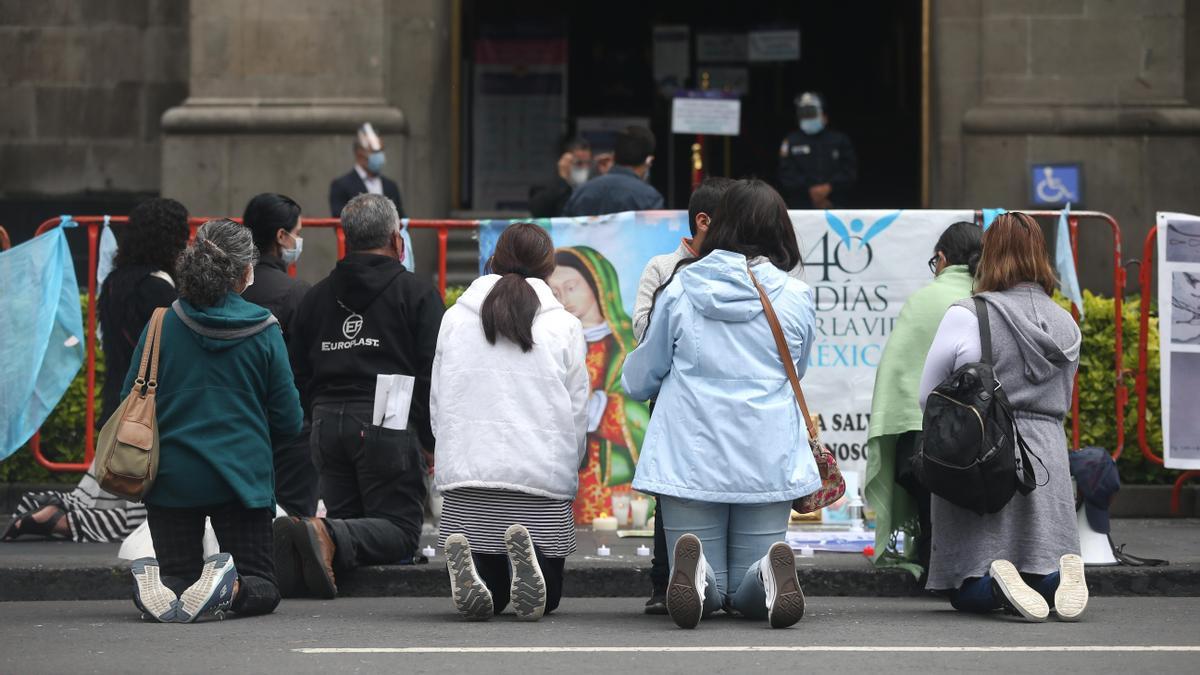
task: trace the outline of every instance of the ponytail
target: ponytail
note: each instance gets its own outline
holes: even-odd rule
[[[489,343],[495,345],[499,335],[517,344],[525,352],[531,351],[533,347],[532,325],[540,306],[540,301],[535,291],[520,273],[510,273],[502,276],[492,289],[481,307],[481,315],[484,332]]]

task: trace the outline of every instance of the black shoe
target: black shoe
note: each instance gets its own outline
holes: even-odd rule
[[[650,615],[667,615],[668,613],[666,602],[666,594],[665,589],[655,588],[649,600],[645,603],[644,613]]]
[[[274,550],[275,574],[281,597],[286,598],[298,597],[303,594],[304,588],[303,574],[297,547],[297,540],[303,541],[304,524],[299,518],[288,516],[275,518],[272,525]]]

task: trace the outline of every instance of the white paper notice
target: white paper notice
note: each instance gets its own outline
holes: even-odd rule
[[[396,430],[406,430],[415,382],[415,378],[404,375],[387,375],[379,374],[377,379],[372,422],[375,426]]]
[[[738,136],[740,123],[740,99],[696,98],[675,97],[673,101],[672,116],[672,133],[687,133]]]

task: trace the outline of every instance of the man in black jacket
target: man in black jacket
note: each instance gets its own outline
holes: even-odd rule
[[[400,262],[404,249],[398,214],[390,199],[369,193],[352,198],[341,214],[348,251],[329,276],[309,290],[294,316],[289,352],[303,404],[312,413],[312,455],[320,473],[327,518],[278,521],[276,528],[276,564],[297,567],[309,591],[327,599],[336,596],[335,572],[342,573],[362,565],[397,563],[412,556],[418,544],[424,514],[426,465],[421,451],[435,449],[429,416],[431,371],[444,305],[432,285],[408,272]],[[379,374],[401,374],[416,378],[406,428],[401,431],[372,424],[376,382]]]
[[[354,197],[362,193],[381,194],[387,197],[395,206],[400,218],[406,217],[397,183],[382,175],[386,160],[382,141],[374,131],[370,123],[366,123],[359,129],[353,148],[356,163],[350,172],[332,181],[329,192],[330,213],[332,217],[339,217],[347,203]]]
[[[782,195],[790,209],[818,209],[845,208],[850,198],[850,193],[857,180],[857,159],[853,144],[845,134],[829,128],[822,98],[814,92],[805,92],[794,99],[800,130],[791,132],[780,145],[779,176]]]

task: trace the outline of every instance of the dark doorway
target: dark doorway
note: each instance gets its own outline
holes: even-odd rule
[[[744,68],[748,87],[742,99],[741,134],[727,143],[721,137],[709,137],[704,164],[708,175],[757,176],[774,182],[781,140],[796,124],[792,99],[800,91],[815,90],[824,94],[831,126],[851,136],[859,155],[859,180],[851,207],[908,208],[920,206],[920,0],[885,2],[846,1],[842,2],[736,3],[707,0],[650,2],[561,3],[544,0],[510,0],[503,3],[463,0],[463,46],[464,82],[470,82],[472,44],[478,36],[500,29],[515,33],[557,31],[568,40],[566,133],[574,133],[576,118],[590,116],[647,116],[660,142],[651,181],[667,197],[671,208],[684,208],[688,197],[691,136],[670,136],[670,99],[660,92],[653,78],[654,26],[683,24],[690,28],[691,77],[684,86],[696,88],[695,75],[707,66]],[[800,60],[764,63],[697,63],[697,35],[704,33],[738,33],[775,28],[800,29]],[[552,173],[558,137],[528,151],[546,155],[547,174]],[[464,130],[467,158],[472,148],[468,125]],[[471,100],[464,98],[464,119],[470,119]]]

